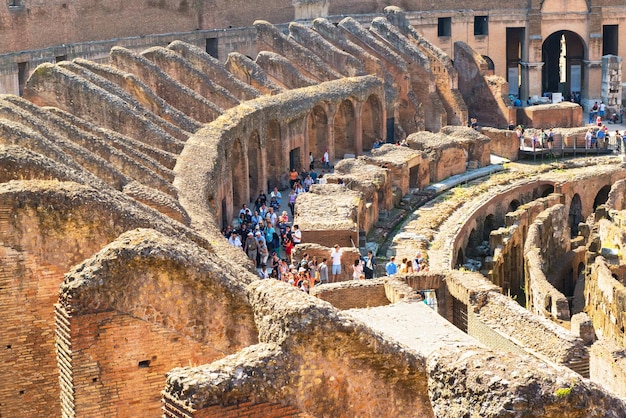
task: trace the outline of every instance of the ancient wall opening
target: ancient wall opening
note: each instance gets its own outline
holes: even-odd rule
[[[250,197],[257,196],[258,190],[265,189],[265,185],[263,179],[262,158],[262,154],[259,133],[255,130],[251,134],[247,144],[248,152],[247,154],[248,158],[248,196]]]
[[[593,206],[593,208],[594,212],[597,208],[597,207],[607,202],[610,190],[611,190],[611,186],[610,185],[606,185],[599,190],[594,199]]]
[[[375,140],[383,138],[383,123],[382,104],[376,95],[370,95],[364,104],[361,111],[362,135],[362,145],[363,151],[368,151],[372,149]]]
[[[567,30],[561,30],[553,33],[545,39],[542,45],[542,59],[544,63],[542,70],[542,92],[561,92],[565,98],[574,93],[580,94],[581,87],[585,85],[584,81],[584,62],[586,55],[586,49],[584,41],[577,33]]]
[[[326,112],[323,107],[318,105],[313,108],[308,117],[307,128],[308,144],[308,150],[313,153],[314,159],[320,161],[324,153],[329,146],[329,142],[327,137],[328,131],[328,117]]]
[[[281,132],[280,125],[277,120],[270,120],[266,129],[266,154],[267,162],[268,190],[272,190],[274,186],[281,188],[285,185],[280,184],[281,174],[287,171],[286,161],[288,160],[284,157],[283,145],[281,139]]]
[[[339,106],[333,125],[334,130],[335,158],[339,159],[344,158],[344,154],[356,154],[355,144],[356,134],[356,118],[354,106],[350,100],[343,100]]]
[[[250,202],[247,194],[248,172],[244,157],[243,148],[240,139],[236,138],[233,142],[232,149],[230,155],[231,180],[232,184],[233,207],[237,208],[244,204]]]
[[[572,238],[578,236],[578,225],[584,220],[582,212],[582,203],[579,194],[576,193],[572,198],[570,205],[569,212],[569,224]]]

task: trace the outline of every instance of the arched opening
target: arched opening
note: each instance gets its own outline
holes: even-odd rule
[[[272,190],[275,186],[281,189],[286,185],[279,184],[282,173],[287,172],[286,158],[284,158],[281,140],[281,132],[279,123],[275,120],[271,120],[267,125],[266,136],[266,146],[265,148],[267,163],[268,190]]]
[[[553,193],[554,193],[554,186],[552,185],[548,185],[544,186],[541,193],[541,197],[544,198],[548,196]]]
[[[372,150],[375,139],[382,139],[382,107],[378,98],[374,95],[370,95],[364,104],[361,111],[362,131],[362,145],[363,151]]]
[[[519,207],[520,206],[520,202],[516,199],[515,199],[511,201],[508,208],[508,212],[512,212],[516,211]]]
[[[611,188],[608,184],[600,189],[596,195],[593,205],[593,209],[594,211],[598,208],[597,207],[603,204],[608,200],[608,196]]]
[[[241,144],[240,139],[237,137],[234,141],[231,151],[231,176],[233,199],[233,207],[235,208],[239,207],[243,204],[249,202],[245,193],[247,185],[248,187],[247,180],[248,175]]]
[[[562,93],[564,97],[578,96],[581,91],[584,67],[582,64],[585,57],[585,46],[584,42],[580,36],[574,32],[566,30],[562,30],[554,33],[547,37],[542,46],[542,59],[544,63],[542,70],[542,92],[558,92]]]
[[[334,119],[335,159],[342,159],[345,154],[355,154],[355,140],[356,124],[355,111],[352,102],[348,100],[344,100],[341,104]]]
[[[495,73],[495,66],[493,61],[489,56],[483,55],[482,54],[482,58],[487,62],[487,69],[488,71],[486,75],[494,75]]]
[[[329,148],[327,133],[328,118],[324,109],[319,105],[314,107],[309,114],[307,122],[308,144],[308,152],[312,152],[315,160],[319,163],[326,149]],[[306,167],[308,168],[308,154],[306,155],[307,163]]]
[[[261,178],[262,174],[261,163],[261,154],[260,139],[257,131],[255,130],[251,135],[248,142],[248,195],[252,197],[257,195],[257,194],[264,186]]]
[[[456,264],[457,268],[463,266],[464,262],[464,254],[462,249],[459,249],[458,252],[456,260]]]
[[[571,238],[578,236],[578,224],[583,221],[582,208],[582,203],[579,195],[575,193],[570,204],[569,215],[569,223],[571,231]]]
[[[489,242],[490,234],[493,231],[499,228],[504,225],[501,225],[493,214],[489,214],[485,219],[483,226],[483,242]]]

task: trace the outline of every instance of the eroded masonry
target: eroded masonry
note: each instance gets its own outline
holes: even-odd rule
[[[256,21],[255,58],[233,51],[223,63],[193,44],[177,41],[138,53],[114,46],[107,64],[80,59],[38,66],[26,83],[23,96],[0,96],[0,302],[5,321],[0,330],[0,372],[13,378],[0,381],[0,413],[4,416],[153,416],[184,417],[244,416],[343,416],[626,417],[624,351],[625,214],[626,172],[617,156],[580,158],[543,165],[491,165],[491,153],[517,161],[519,143],[511,130],[498,129],[517,116],[506,94],[507,81],[490,74],[486,60],[463,42],[454,43],[454,59],[416,32],[399,8],[390,7],[366,24],[349,16],[335,24],[323,18],[292,23],[286,32],[265,21]],[[345,247],[341,282],[314,287],[310,295],[277,280],[260,280],[245,254],[227,243],[220,231],[260,189],[286,188],[288,169],[305,167],[310,152],[318,156],[328,149],[337,167],[297,203],[294,222],[300,224],[304,244],[297,246],[293,256],[329,254],[334,243]],[[349,262],[359,255],[359,243],[374,235],[391,243],[383,257],[411,258],[420,250],[431,270],[362,281],[350,281]],[[555,132],[555,146],[584,140],[580,106],[565,104],[527,109],[536,119],[565,121]],[[492,127],[478,131],[464,126],[476,102],[489,103]],[[445,191],[447,178],[483,172],[464,186]],[[436,310],[424,303],[425,291],[436,295]],[[380,138],[390,143],[373,147]]]

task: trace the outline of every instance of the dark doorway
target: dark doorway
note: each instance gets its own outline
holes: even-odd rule
[[[411,167],[409,173],[409,187],[412,188],[418,188],[420,184],[419,181],[419,165],[414,165],[416,166]]]
[[[18,63],[18,80],[19,96],[23,95],[24,88],[28,77],[28,62],[22,62]]]
[[[594,200],[593,207],[594,212],[597,208],[597,207],[603,204],[608,200],[608,196],[610,191],[610,186],[606,185],[599,190]]]
[[[225,229],[226,227],[229,223],[227,209],[226,200],[224,197],[221,202],[221,221],[222,229]]]
[[[301,166],[301,151],[299,147],[290,151],[289,156],[289,160],[290,170],[292,169],[296,169],[296,171],[300,172]]]
[[[571,31],[563,30],[551,34],[544,42],[542,48],[542,57],[544,64],[542,71],[542,92],[561,92],[565,98],[571,93],[581,92],[582,78],[584,77],[582,64],[585,57],[585,45],[579,35]]]
[[[618,25],[603,25],[603,50],[602,55],[618,55],[618,35],[619,31],[618,29]]]
[[[578,194],[575,194],[572,199],[572,202],[570,203],[569,216],[569,221],[571,232],[572,239],[578,235],[578,224],[583,221],[582,209],[582,205],[580,197]]]
[[[217,59],[218,57],[218,38],[206,38],[206,47],[205,49],[206,53]]]
[[[395,134],[394,130],[395,122],[395,118],[388,118],[386,121],[386,142],[389,143],[395,143]]]
[[[507,73],[507,80],[509,84],[509,93],[519,97],[520,93],[519,89],[521,84],[521,65],[522,59],[523,43],[525,36],[525,28],[506,28],[506,51]]]

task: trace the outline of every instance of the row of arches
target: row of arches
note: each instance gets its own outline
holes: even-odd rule
[[[298,171],[308,170],[310,152],[318,163],[327,150],[332,160],[342,159],[347,155],[360,155],[372,149],[376,140],[384,137],[384,108],[381,100],[376,94],[370,94],[363,103],[350,98],[343,100],[337,104],[317,103],[303,119],[287,120],[270,119],[265,125],[254,128],[244,140],[240,137],[234,139],[227,160],[232,188],[232,206],[227,204],[230,191],[226,191],[222,201],[221,209],[222,227],[232,220],[234,209],[249,201],[261,190],[268,192],[275,186],[282,190],[287,186],[286,175],[292,168]]]
[[[522,228],[520,240],[514,242],[511,246],[503,255],[503,262],[499,265],[495,277],[499,277],[497,285],[502,287],[504,291],[523,305],[526,301],[525,293],[524,244],[527,234],[527,224]],[[498,206],[506,209],[506,213],[490,213],[485,215],[470,232],[467,241],[463,247],[457,250],[456,259],[456,265],[461,266],[465,264],[468,258],[480,257],[478,246],[485,242],[489,242],[491,233],[499,228],[504,227],[506,214],[516,210],[524,203],[522,196],[516,197],[511,195]],[[579,225],[589,213],[590,209],[595,210],[607,201],[611,188],[611,184],[603,184],[594,196],[588,196],[588,200],[585,204],[579,193],[574,192],[568,204],[568,225],[570,229],[572,239],[578,235]],[[581,267],[570,269],[570,277],[563,278],[559,290],[567,297],[572,297],[577,280],[581,272]],[[534,189],[530,201],[546,197],[555,192],[555,184],[545,184]],[[492,257],[494,249],[489,248]],[[591,204],[590,197],[594,197]]]

